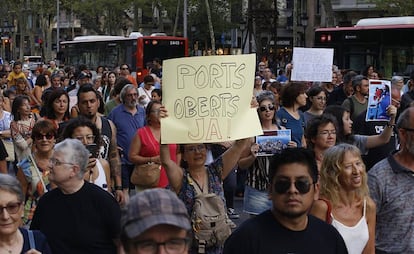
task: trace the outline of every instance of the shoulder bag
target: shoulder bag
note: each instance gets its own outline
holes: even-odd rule
[[[161,165],[158,164],[153,162],[143,164],[135,165],[135,167],[132,173],[131,178],[131,183],[138,186],[138,187],[146,189],[146,188],[150,188],[157,187],[159,180],[160,175]],[[150,141],[155,151],[157,151],[156,147],[153,141],[150,137],[148,133],[148,129],[144,127],[143,131]]]

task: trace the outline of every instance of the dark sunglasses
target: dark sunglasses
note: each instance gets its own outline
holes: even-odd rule
[[[279,194],[284,194],[288,191],[291,186],[292,182],[288,180],[279,180],[275,182],[274,187],[275,192]],[[296,180],[294,183],[295,188],[299,191],[300,194],[305,194],[309,192],[311,187],[312,183],[307,180]]]
[[[47,140],[50,140],[54,138],[54,134],[50,133],[44,135],[42,134],[38,134],[34,135],[34,138],[37,140],[43,140],[45,136]]]
[[[259,109],[262,113],[263,112],[267,110],[271,111],[274,110],[275,110],[275,106],[274,105],[270,105],[268,106],[260,106]]]

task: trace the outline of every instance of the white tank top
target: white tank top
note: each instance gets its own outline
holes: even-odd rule
[[[363,215],[357,224],[351,227],[345,225],[335,219],[331,212],[332,220],[332,225],[336,228],[343,238],[344,240],[349,254],[361,254],[363,251],[368,241],[369,237],[369,232],[367,222],[365,217],[366,213],[366,199],[364,199],[363,210]]]
[[[99,160],[98,158],[96,161],[96,166],[98,169],[98,177],[92,182],[96,185],[107,191],[108,189],[108,187],[105,172],[102,165]]]

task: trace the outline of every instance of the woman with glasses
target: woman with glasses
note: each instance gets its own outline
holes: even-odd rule
[[[283,87],[282,92],[280,97],[282,106],[277,112],[277,117],[281,120],[281,125],[286,128],[291,130],[291,137],[293,141],[295,141],[298,147],[306,147],[306,142],[304,136],[304,131],[306,124],[303,113],[300,108],[306,105],[306,100],[308,96],[306,94],[307,87],[305,83],[301,82],[291,82]]]
[[[337,123],[335,118],[329,114],[322,114],[324,115],[314,117],[308,124],[305,132],[305,136],[307,140],[308,148],[313,151],[317,164],[319,171],[322,161],[324,152],[329,148],[336,144]]]
[[[17,179],[7,174],[0,174],[0,250],[5,251],[1,253],[19,253],[42,254],[48,254],[52,253],[45,237],[41,232],[36,230],[30,231],[21,227],[23,210],[24,195]],[[33,242],[31,243],[30,237],[33,237]]]
[[[213,193],[221,198],[225,207],[224,192],[222,182],[230,172],[236,166],[242,152],[251,139],[246,139],[236,140],[233,145],[228,149],[214,161],[206,166],[207,150],[206,144],[200,143],[186,144],[180,145],[181,157],[181,162],[179,166],[172,158],[168,145],[162,144],[160,148],[160,154],[161,162],[165,169],[169,180],[170,187],[184,203],[190,216],[191,216],[195,202],[196,196],[200,194],[208,194]],[[210,254],[222,253],[222,246],[217,243],[216,245],[205,249],[205,253]],[[167,113],[164,107],[161,107],[160,116],[165,117]],[[189,253],[197,253],[197,248],[193,247]],[[230,230],[230,226],[227,222],[227,225],[219,225]],[[224,211],[228,210],[224,207]]]
[[[160,146],[161,132],[159,115],[161,106],[161,103],[157,101],[151,101],[146,108],[146,126],[138,129],[131,143],[128,157],[130,162],[136,165],[151,163],[161,164],[160,155]],[[177,163],[182,159],[177,144],[169,144],[168,146],[172,161]],[[168,185],[168,179],[164,168],[161,166],[160,178],[157,186],[164,188]],[[143,191],[137,186],[136,186],[136,191]]]
[[[314,202],[310,213],[332,225],[337,229],[344,239],[349,254],[371,254],[375,253],[375,237],[376,209],[374,201],[370,198],[367,183],[367,176],[364,163],[363,163],[359,149],[355,146],[347,144],[340,144],[330,148],[325,152],[320,173],[320,199]]]
[[[255,142],[254,137],[250,139],[250,144],[242,154],[238,163],[239,168],[243,170],[248,170],[247,179],[245,185],[243,208],[243,211],[251,215],[257,215],[271,207],[271,202],[268,198],[269,172],[269,156],[257,156],[259,145]],[[257,111],[262,128],[264,134],[286,129],[280,125],[276,118],[276,109],[274,103],[274,97],[272,93],[268,91],[260,94],[257,98],[258,106]],[[297,145],[293,140],[288,143],[288,147],[294,147]]]
[[[67,124],[63,131],[61,138],[63,140],[69,138],[77,139],[82,142],[89,151],[90,155],[87,169],[84,175],[85,180],[98,186],[107,191],[111,192],[111,177],[109,164],[106,160],[99,158],[99,151],[98,149],[101,145],[102,140],[99,131],[94,123],[93,123],[88,119],[82,116],[70,120]]]
[[[33,141],[33,151],[30,156],[21,161],[17,164],[18,168],[17,177],[22,187],[23,192],[25,196],[24,203],[24,214],[23,221],[25,226],[30,226],[31,221],[38,202],[42,195],[54,187],[53,183],[50,183],[48,178],[49,172],[49,161],[52,155],[54,146],[56,142],[56,128],[52,122],[47,120],[41,120],[36,122],[32,130],[31,137]]]
[[[308,124],[310,120],[317,116],[318,116],[322,115],[324,108],[325,110],[326,105],[327,95],[325,91],[322,87],[316,86],[308,90],[307,94],[308,98],[309,106],[310,106],[308,110],[304,112],[304,115],[305,123]]]

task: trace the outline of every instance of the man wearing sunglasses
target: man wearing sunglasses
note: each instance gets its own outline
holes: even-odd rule
[[[224,254],[287,253],[328,253],[333,254],[348,253],[343,239],[334,227],[308,214],[313,202],[318,199],[319,194],[318,173],[316,162],[311,153],[303,148],[289,148],[284,150],[279,154],[275,154],[270,160],[270,175],[269,197],[272,202],[272,208],[247,221],[238,228],[227,240],[224,247]]]

